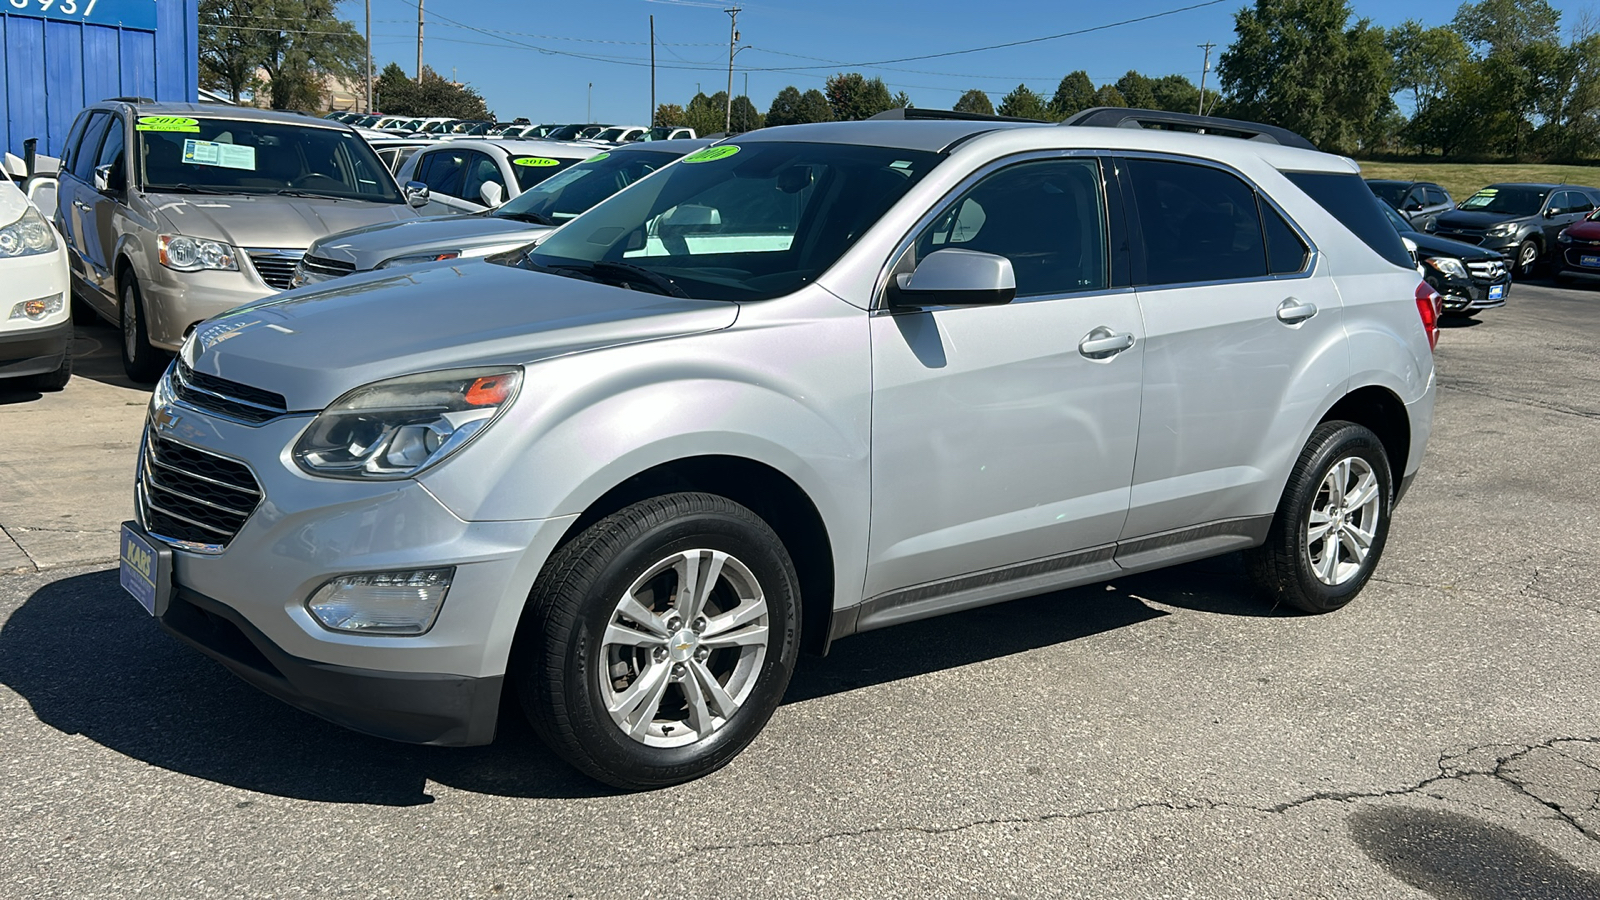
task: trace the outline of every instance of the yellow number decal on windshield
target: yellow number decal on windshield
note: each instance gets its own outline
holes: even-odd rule
[[[551,167],[560,165],[559,161],[554,159],[535,157],[521,157],[512,159],[513,164],[518,166],[537,167]]]
[[[145,116],[139,118],[136,125],[136,130],[141,131],[166,132],[199,132],[198,121],[193,118],[177,116]]]
[[[739,153],[741,148],[735,145],[723,145],[725,146],[708,147],[684,157],[682,161],[687,164],[710,162],[725,159]]]

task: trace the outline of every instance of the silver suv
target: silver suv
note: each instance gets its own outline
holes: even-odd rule
[[[1198,127],[1262,140],[1121,126],[1122,110],[1087,114],[1070,127],[984,121],[877,121],[767,128],[691,154],[609,198],[524,254],[355,275],[232,312],[200,326],[156,389],[142,446],[136,521],[123,530],[123,581],[163,626],[265,691],[334,722],[398,740],[462,746],[490,741],[508,688],[555,752],[597,779],[630,789],[674,784],[717,770],[751,741],[778,705],[799,653],[861,631],[1241,550],[1267,601],[1323,613],[1350,603],[1379,564],[1393,507],[1420,464],[1432,419],[1437,305],[1353,164],[1278,130],[1200,119]]]
[[[304,249],[317,237],[355,227],[416,217],[389,171],[354,129],[330,120],[236,107],[117,100],[93,105],[79,115],[68,136],[63,155],[55,221],[68,243],[73,293],[123,332],[122,353],[125,370],[134,381],[155,381],[191,328],[199,321],[287,288]]]

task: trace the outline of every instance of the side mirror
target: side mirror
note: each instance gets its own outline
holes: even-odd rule
[[[1406,204],[1406,210],[1412,212],[1424,210],[1424,204],[1420,202],[1414,201]]]
[[[430,199],[430,190],[425,183],[418,181],[409,181],[403,186],[403,191],[407,204],[414,208],[420,208],[427,205]]]
[[[912,273],[897,275],[895,281],[899,296],[895,306],[1003,305],[1010,302],[1016,296],[1016,281],[1011,261],[1005,257],[987,253],[953,248],[934,252],[924,259]]]
[[[484,204],[491,208],[500,206],[504,197],[504,189],[500,184],[490,181],[482,184],[479,191],[479,195]]]
[[[1553,218],[1562,213],[1561,209],[1553,207],[1546,209],[1543,214],[1545,219]]]
[[[96,167],[93,171],[93,186],[96,191],[103,194],[119,192],[125,187],[120,165],[113,163]]]

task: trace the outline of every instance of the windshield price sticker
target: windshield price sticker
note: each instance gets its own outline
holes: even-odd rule
[[[591,157],[586,160],[588,162],[595,162],[609,158],[609,152],[602,152]]]
[[[182,162],[198,165],[210,165],[228,168],[254,171],[256,167],[256,149],[252,147],[190,139],[184,142]]]
[[[184,132],[197,133],[199,129],[197,120],[189,117],[171,116],[145,116],[139,118],[136,125],[136,130],[140,131],[161,132]]]
[[[558,160],[538,157],[519,157],[512,160],[513,164],[518,166],[533,167],[552,167],[561,165]]]
[[[734,145],[726,145],[724,146],[708,147],[690,154],[682,159],[683,163],[689,164],[711,162],[726,159],[740,152],[741,147]]]

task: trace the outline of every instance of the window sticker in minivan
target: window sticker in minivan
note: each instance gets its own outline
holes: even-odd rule
[[[228,168],[254,171],[256,167],[256,149],[253,147],[190,139],[185,141],[182,161],[189,164],[202,165],[210,165]]]

